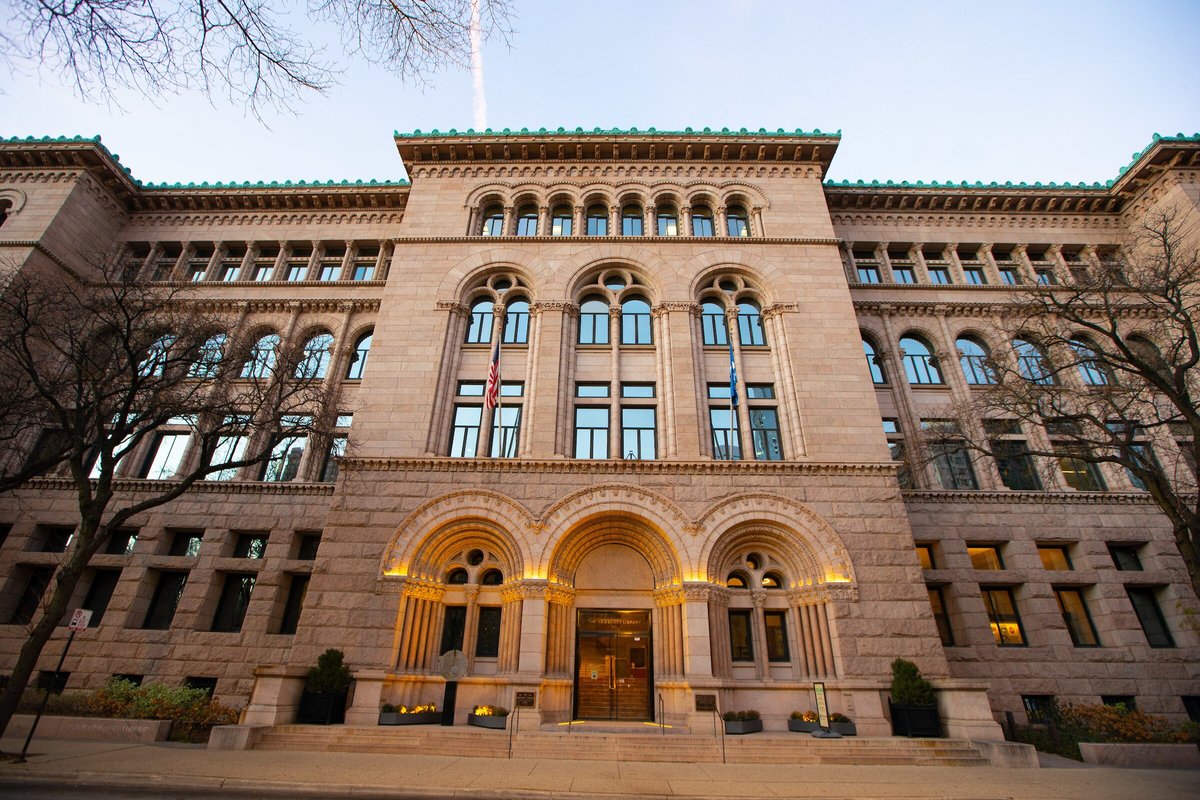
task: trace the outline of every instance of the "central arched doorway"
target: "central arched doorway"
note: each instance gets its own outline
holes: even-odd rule
[[[641,553],[628,545],[611,543],[594,547],[581,559],[575,575],[576,609],[575,665],[573,687],[573,715],[576,719],[645,721],[653,719],[654,657],[652,621],[654,576],[649,564]]]

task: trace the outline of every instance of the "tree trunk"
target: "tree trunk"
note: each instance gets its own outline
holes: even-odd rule
[[[1177,547],[1183,559],[1189,578],[1194,597],[1200,599],[1200,555],[1197,549],[1197,542],[1200,542],[1200,517],[1193,517],[1191,522],[1176,526],[1174,531]]]
[[[86,545],[82,534],[77,538],[76,546],[63,564],[56,576],[52,593],[49,602],[43,606],[43,612],[20,651],[6,687],[0,698],[0,733],[5,730],[16,710],[43,650],[61,621],[77,585],[96,545],[88,541]],[[88,538],[95,539],[94,535]]]

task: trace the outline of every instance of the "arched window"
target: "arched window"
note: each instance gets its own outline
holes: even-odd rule
[[[931,347],[922,339],[912,336],[907,336],[900,339],[900,348],[903,354],[903,360],[908,382],[914,385],[930,385],[943,383],[936,359],[933,355]]]
[[[508,303],[506,310],[504,335],[503,342],[507,344],[524,344],[528,342],[530,307],[528,302],[523,299],[517,299]]]
[[[8,200],[0,200],[0,227],[7,221],[8,216],[13,204]]]
[[[714,236],[713,218],[711,210],[704,206],[695,206],[692,210],[692,235],[698,237],[710,237]]]
[[[482,574],[479,583],[484,586],[497,586],[503,584],[503,573],[498,569],[487,569]]]
[[[591,206],[587,209],[586,232],[588,236],[604,236],[608,235],[608,209],[602,205],[597,204]]]
[[[1054,382],[1053,376],[1048,367],[1044,353],[1037,345],[1023,338],[1015,338],[1013,342],[1013,347],[1016,354],[1019,374],[1027,380],[1042,385],[1048,385]]]
[[[727,577],[726,584],[728,588],[744,589],[749,588],[749,579],[745,574],[739,571],[735,571],[730,573]]]
[[[744,207],[740,206],[730,206],[727,211],[727,232],[730,237],[748,237],[749,233],[748,216]]]
[[[600,298],[592,297],[585,300],[580,306],[580,321],[579,344],[609,344],[609,307],[607,302]]]
[[[779,573],[771,571],[764,574],[761,581],[763,588],[772,589],[780,589],[784,587],[785,583],[783,578]]]
[[[141,377],[156,377],[162,375],[170,354],[170,350],[178,337],[172,334],[163,334],[156,339],[147,350],[144,358],[139,365],[138,372]]]
[[[887,383],[887,379],[882,365],[882,361],[872,343],[864,337],[861,341],[871,377],[874,384],[881,385]]]
[[[494,304],[492,300],[487,298],[474,302],[471,308],[470,322],[465,342],[474,344],[490,343],[494,319]]]
[[[306,379],[324,379],[329,365],[334,339],[330,333],[326,332],[314,336],[305,343],[302,356],[295,373],[297,378]]]
[[[489,208],[484,212],[482,224],[481,235],[486,236],[500,236],[504,235],[504,216],[503,209],[497,205]]]
[[[466,569],[459,567],[450,570],[447,575],[446,583],[450,585],[465,585],[468,581],[468,574]]]
[[[956,346],[960,356],[960,364],[967,383],[971,385],[988,385],[996,383],[995,377],[987,362],[989,354],[985,345],[974,337],[964,336],[956,339]]]
[[[641,206],[634,204],[626,204],[622,210],[622,236],[643,236],[643,211]]]
[[[224,348],[227,338],[226,333],[217,333],[207,338],[200,348],[196,359],[189,370],[189,377],[203,379],[211,379],[215,376],[223,355]]]
[[[646,300],[640,297],[632,297],[622,302],[622,344],[652,344],[650,305]]]
[[[275,367],[280,340],[279,334],[272,333],[263,336],[251,348],[249,356],[242,369],[241,378],[262,378],[269,377]]]
[[[373,332],[368,332],[360,337],[356,342],[347,373],[347,379],[361,379],[363,376],[372,342]]]
[[[552,213],[551,236],[572,236],[573,220],[571,208],[565,205],[555,207]]]
[[[743,346],[761,346],[766,344],[761,314],[758,305],[752,302],[745,301],[738,304],[738,321],[740,341]]]
[[[679,236],[677,212],[672,208],[668,207],[658,210],[656,215],[657,231],[657,236]]]
[[[538,211],[534,205],[523,206],[518,212],[517,221],[517,236],[534,236],[538,235]]]
[[[1070,340],[1070,345],[1075,355],[1079,372],[1084,383],[1091,386],[1102,386],[1113,382],[1104,365],[1100,363],[1099,358],[1091,342],[1083,337],[1075,337]]]
[[[701,304],[701,314],[703,337],[703,344],[708,345],[717,345],[724,346],[728,345],[728,328],[726,318],[725,309],[715,302],[709,301]]]

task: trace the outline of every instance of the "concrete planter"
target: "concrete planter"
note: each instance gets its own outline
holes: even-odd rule
[[[944,735],[938,708],[934,706],[924,706],[895,704],[889,699],[888,703],[892,721],[893,735],[912,737],[940,737]]]
[[[808,722],[796,719],[788,719],[788,730],[794,732],[811,733],[822,729],[819,722]]]
[[[731,735],[739,735],[760,732],[764,729],[761,718],[756,720],[728,720],[724,721],[725,729],[725,733]]]
[[[507,716],[489,716],[469,714],[467,720],[469,725],[483,728],[504,730],[506,727]]]
[[[855,723],[847,721],[849,722],[830,722],[830,730],[845,736],[854,736],[857,734]]]
[[[1112,743],[1090,743],[1080,742],[1079,747],[1083,762],[1109,766],[1134,767],[1172,767],[1195,768],[1200,767],[1200,749],[1194,744]]]
[[[332,693],[320,693],[304,691],[301,695],[296,715],[295,722],[299,724],[316,724],[327,725],[344,723],[345,717],[348,692]]]
[[[409,713],[389,712],[379,712],[378,725],[411,725],[440,724],[442,719],[442,711]]]

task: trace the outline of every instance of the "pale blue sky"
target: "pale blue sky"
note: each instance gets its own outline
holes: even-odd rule
[[[1196,56],[1200,32],[1200,1],[1086,2],[819,2],[775,0],[610,0],[604,3],[561,0],[514,0],[520,16],[510,50],[493,41],[484,50],[490,127],[596,127],[841,129],[844,135],[829,176],[834,179],[1092,181],[1110,179],[1154,133],[1200,132],[1200,73]],[[471,81],[466,71],[438,74],[424,90],[405,85],[378,70],[357,65],[328,96],[313,95],[291,115],[269,116],[269,129],[239,108],[193,96],[168,97],[155,103],[128,94],[117,98],[121,107],[82,103],[47,77],[13,76],[0,98],[0,135],[99,135],[138,179],[149,181],[356,179],[403,177],[391,132],[469,127],[472,122]]]

